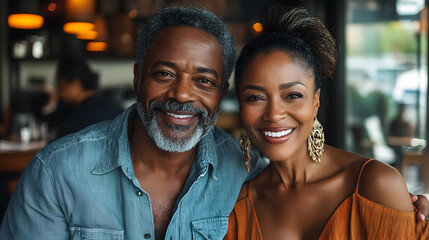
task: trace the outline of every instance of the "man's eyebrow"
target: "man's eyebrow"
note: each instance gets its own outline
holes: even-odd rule
[[[218,72],[217,74],[216,70],[210,68],[202,67],[197,67],[196,70],[201,73],[209,73],[215,75],[217,78],[218,76]]]
[[[201,73],[209,73],[215,75],[217,78],[219,75],[216,70],[210,68],[202,67],[197,67],[196,70]],[[155,62],[154,65],[162,65],[175,68],[179,67],[176,64],[172,62],[161,60],[159,60]]]
[[[161,60],[159,60],[155,62],[154,65],[163,65],[171,67],[177,67],[177,65],[175,63],[167,61]]]

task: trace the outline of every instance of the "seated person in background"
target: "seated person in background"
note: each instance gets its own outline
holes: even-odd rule
[[[406,118],[407,109],[407,105],[401,102],[398,106],[397,114],[390,124],[389,127],[389,137],[391,146],[394,151],[396,155],[398,160],[391,165],[398,169],[401,167],[402,161],[403,156],[404,146],[410,146],[411,140],[414,135],[414,127]],[[396,142],[391,140],[395,138]]]
[[[399,137],[412,137],[414,134],[414,128],[412,124],[406,119],[407,108],[407,104],[402,103],[398,105],[398,110],[397,114],[390,124],[389,129],[390,136]]]
[[[56,91],[50,91],[51,98],[46,106],[42,110],[45,115],[45,118],[51,130],[53,128],[57,135],[52,138],[58,138],[71,133],[75,132],[95,123],[106,120],[111,120],[123,111],[122,107],[117,103],[112,100],[104,98],[97,94],[98,84],[98,74],[93,72],[90,68],[86,60],[82,58],[73,56],[68,56],[61,59],[58,65],[56,74],[57,86]]]
[[[428,221],[417,223],[413,210],[413,205],[402,177],[397,170],[381,162],[325,145],[322,126],[316,118],[320,104],[319,100],[322,82],[333,74],[337,59],[337,54],[335,41],[328,30],[319,19],[310,16],[305,9],[276,6],[268,14],[264,33],[248,43],[243,49],[236,64],[235,79],[238,93],[241,118],[248,137],[242,134],[242,147],[245,154],[251,141],[271,162],[258,177],[244,184],[229,221],[229,227],[226,239],[411,239],[429,239]]]

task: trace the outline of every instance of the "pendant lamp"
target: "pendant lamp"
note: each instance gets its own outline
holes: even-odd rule
[[[83,33],[89,31],[93,31],[95,27],[93,21],[95,6],[95,0],[66,0],[65,5],[65,14],[66,22],[63,27],[64,32],[71,34],[76,34]]]
[[[38,2],[33,0],[18,0],[16,1],[10,1],[10,5],[11,13],[7,19],[9,27],[17,29],[38,29],[42,27],[44,23],[44,19],[39,13],[40,8]]]
[[[95,26],[95,30],[97,31],[98,35],[96,38],[86,44],[86,50],[92,52],[102,52],[106,50],[108,46],[107,41],[107,27],[106,20],[103,16],[99,15],[97,16],[96,16],[94,20]],[[77,37],[79,38],[78,34]]]

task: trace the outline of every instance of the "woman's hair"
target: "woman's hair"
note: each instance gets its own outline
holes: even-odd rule
[[[335,70],[337,59],[337,52],[335,40],[321,20],[310,15],[306,9],[295,7],[275,6],[269,10],[266,16],[265,24],[263,33],[249,42],[243,49],[236,63],[235,70],[235,87],[239,96],[239,85],[242,78],[243,72],[248,64],[254,57],[260,53],[268,53],[279,50],[288,53],[296,64],[306,70],[312,71],[315,78],[316,91],[320,89],[322,80],[331,76]]]

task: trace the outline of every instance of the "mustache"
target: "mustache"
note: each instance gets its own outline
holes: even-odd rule
[[[209,113],[206,109],[197,107],[193,105],[190,103],[180,103],[176,101],[172,100],[169,101],[164,103],[154,100],[152,100],[149,104],[149,112],[153,113],[157,111],[181,111],[193,113],[199,116],[199,118],[204,118],[202,119],[209,117]]]

